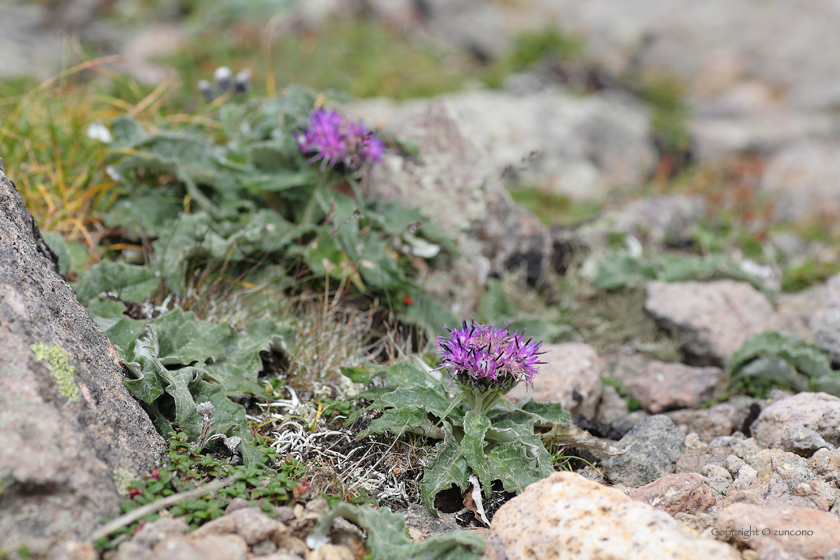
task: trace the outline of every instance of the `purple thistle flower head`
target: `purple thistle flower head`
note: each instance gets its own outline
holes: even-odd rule
[[[541,343],[525,340],[521,333],[507,331],[508,322],[502,327],[489,326],[474,322],[468,326],[465,321],[461,329],[446,329],[449,333],[449,338],[438,336],[436,353],[442,356],[440,368],[450,368],[450,373],[461,384],[481,390],[500,389],[506,392],[523,380],[530,384],[537,373],[536,365],[546,363],[539,360]]]
[[[320,109],[312,113],[308,127],[295,135],[302,152],[309,156],[309,163],[321,160],[321,170],[341,164],[352,170],[360,168],[366,161],[379,162],[385,150],[384,145],[375,135],[362,124],[348,121],[337,112]]]

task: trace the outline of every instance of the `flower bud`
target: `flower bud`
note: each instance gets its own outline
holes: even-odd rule
[[[244,69],[236,74],[235,79],[235,91],[238,93],[245,93],[250,90],[251,84],[252,75],[250,69]]]
[[[217,87],[221,93],[225,93],[232,86],[233,75],[232,71],[227,67],[220,67],[215,70],[214,77]]]
[[[212,102],[215,97],[215,94],[210,83],[206,80],[200,80],[198,83],[198,88],[207,103]]]

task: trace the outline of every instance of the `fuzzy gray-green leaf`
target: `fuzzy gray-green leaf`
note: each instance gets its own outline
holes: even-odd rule
[[[245,386],[239,381],[232,380],[245,380],[255,385],[259,373],[263,367],[260,353],[271,351],[286,351],[286,337],[292,334],[290,329],[278,326],[276,322],[268,320],[261,320],[251,323],[248,327],[247,332],[242,335],[233,334],[226,339],[223,346],[225,354],[206,366],[207,373],[210,378],[226,386],[236,384],[241,390]]]
[[[123,301],[138,303],[146,300],[157,291],[160,280],[156,275],[154,271],[142,266],[113,262],[105,260],[95,265],[87,272],[83,273],[74,285],[79,301],[85,302],[104,292],[114,293]]]
[[[403,516],[392,513],[385,508],[374,509],[366,505],[353,505],[346,503],[341,503],[320,519],[318,524],[307,539],[307,544],[311,547],[315,548],[329,541],[329,532],[336,518],[342,517],[355,523],[367,532],[366,544],[371,551],[372,560],[478,560],[485,547],[484,538],[470,531],[456,531],[432,537],[423,541],[411,541],[406,537],[405,520]]]
[[[160,342],[160,359],[162,364],[167,365],[179,364],[186,365],[196,362],[204,363],[223,354],[225,341],[233,331],[227,323],[216,325],[207,321],[198,320],[194,313],[177,309],[151,322]]]
[[[215,408],[213,415],[215,422],[211,435],[219,433],[242,438],[239,449],[247,463],[259,462],[261,455],[254,446],[248,426],[245,408],[241,405],[232,402],[226,397],[224,389],[221,385],[212,385],[204,381],[198,381],[190,387],[193,392],[195,403],[209,402],[213,404]],[[195,442],[201,432],[202,417],[196,411],[181,427],[189,436],[189,441]]]
[[[422,499],[425,506],[435,517],[439,516],[434,504],[435,497],[438,492],[449,489],[452,484],[456,485],[463,491],[468,487],[469,470],[460,445],[455,438],[450,424],[444,421],[442,426],[445,434],[444,441],[437,445],[435,457],[429,463],[424,470],[423,479],[420,484]]]
[[[376,419],[371,423],[369,431],[375,433],[383,433],[388,430],[393,434],[398,436],[403,434],[407,430],[416,426],[420,426],[424,422],[428,420],[427,415],[422,408],[416,407],[406,407],[404,408],[392,408],[385,411],[382,416]],[[367,432],[363,432],[356,438],[361,439],[368,434]]]
[[[494,478],[484,453],[485,443],[484,437],[491,424],[490,420],[483,414],[480,415],[469,409],[464,416],[464,436],[461,442],[462,451],[467,464],[478,477],[484,489],[485,497],[489,499],[492,492],[492,483]]]

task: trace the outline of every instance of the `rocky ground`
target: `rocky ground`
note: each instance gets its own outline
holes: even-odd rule
[[[422,100],[365,99],[348,103],[345,109],[415,145],[421,157],[389,153],[368,186],[370,194],[420,208],[454,239],[458,255],[444,267],[423,271],[420,285],[459,316],[475,315],[483,288],[501,273],[519,271],[526,286],[566,276],[566,298],[578,340],[544,345],[546,362],[532,392],[518,387],[509,398],[560,401],[582,427],[625,452],[614,456],[570,448],[566,454],[586,459],[530,487],[497,510],[489,528],[471,525],[488,539],[483,558],[647,558],[840,559],[840,397],[821,392],[774,390],[764,399],[725,391],[731,360],[747,339],[769,331],[798,336],[840,362],[840,275],[793,294],[779,291],[779,266],[758,266],[736,254],[735,265],[764,277],[766,293],[739,279],[668,281],[650,279],[603,293],[591,288],[596,262],[610,251],[617,233],[633,252],[633,242],[648,253],[677,248],[722,207],[718,197],[695,192],[637,193],[663,170],[663,156],[652,131],[652,109],[619,77],[628,73],[675,73],[686,83],[692,163],[704,170],[751,162],[751,193],[766,200],[764,252],[780,256],[771,264],[788,265],[805,259],[836,260],[838,248],[786,226],[807,222],[827,229],[840,213],[840,38],[836,31],[840,5],[829,0],[790,5],[747,0],[712,2],[625,0],[519,2],[367,0],[364,13],[415,36],[429,37],[488,59],[502,56],[516,32],[550,25],[585,38],[588,69],[540,67],[508,77],[502,90],[474,89]],[[221,517],[192,532],[184,521],[166,516],[143,527],[104,559],[362,559],[364,535],[351,523],[335,524],[331,543],[311,551],[306,538],[329,506],[322,499],[279,510],[274,518],[235,500]],[[57,13],[37,4],[0,5],[0,35],[15,40],[0,42],[0,77],[17,77],[36,67],[50,76],[61,62],[55,57],[64,29],[72,29],[126,56],[124,69],[140,80],[159,81],[164,70],[149,60],[154,53],[177,48],[184,30],[155,25],[127,39],[84,13],[89,3],[77,1]],[[513,201],[509,190],[531,185],[579,203],[603,204],[603,211],[583,223],[546,225]],[[409,534],[419,540],[465,527],[457,509],[436,520],[413,505],[405,512]],[[340,2],[303,3],[288,20],[312,26],[352,11]],[[49,557],[60,560],[99,558],[91,544],[62,538],[51,545]],[[43,471],[34,483],[47,487],[78,482],[68,470]],[[18,291],[2,288],[4,323],[21,315]],[[87,462],[114,468],[128,461],[117,444]],[[57,441],[67,437],[54,428],[68,422],[57,416],[38,429]],[[98,426],[98,409],[71,417],[73,423]],[[2,449],[26,453],[25,437],[5,442]],[[12,333],[8,347],[23,348],[23,334]],[[63,329],[69,311],[52,312]],[[601,76],[596,86],[577,87],[593,75]],[[10,385],[20,379],[6,374],[0,382]],[[46,406],[35,394],[31,406]]]

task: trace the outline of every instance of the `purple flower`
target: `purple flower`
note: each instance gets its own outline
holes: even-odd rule
[[[523,335],[516,332],[511,333],[507,329],[507,323],[502,327],[488,326],[474,322],[469,325],[464,321],[462,329],[446,329],[449,333],[449,338],[438,336],[436,352],[442,356],[440,368],[450,368],[450,372],[460,383],[481,389],[500,388],[507,391],[523,380],[530,384],[537,373],[536,366],[545,362],[539,361],[541,343],[536,343],[529,339],[525,341]]]
[[[379,162],[385,150],[384,145],[373,133],[361,124],[348,121],[335,111],[317,110],[312,113],[308,128],[301,132],[297,132],[295,136],[303,153],[310,156],[308,162],[321,160],[321,170],[342,163],[352,170],[359,169],[366,161]]]

